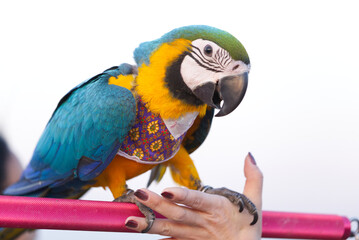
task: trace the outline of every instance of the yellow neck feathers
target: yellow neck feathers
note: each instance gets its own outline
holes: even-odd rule
[[[167,118],[175,119],[184,114],[197,111],[200,116],[204,116],[206,111],[206,105],[196,106],[189,105],[173,97],[172,96],[169,90],[165,85],[166,68],[178,58],[181,54],[187,50],[190,45],[190,40],[178,39],[171,43],[164,43],[151,55],[149,66],[142,64],[138,70],[138,75],[136,78],[136,91],[139,96],[141,96],[142,100],[147,103],[150,110],[155,113],[159,113],[163,119],[169,119]]]

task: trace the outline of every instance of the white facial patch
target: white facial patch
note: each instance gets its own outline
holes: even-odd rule
[[[211,82],[216,83],[220,79],[226,76],[233,75],[238,75],[249,71],[249,66],[241,61],[237,61],[233,60],[229,53],[218,45],[211,41],[201,39],[197,39],[192,42],[192,50],[190,54],[185,57],[181,65],[181,74],[184,81],[188,87],[192,90],[201,85],[207,82]],[[211,54],[206,53],[205,49],[209,47],[210,46],[212,50]]]

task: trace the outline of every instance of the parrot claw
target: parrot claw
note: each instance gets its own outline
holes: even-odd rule
[[[122,202],[133,203],[137,205],[140,211],[145,217],[146,223],[147,223],[147,227],[143,230],[140,232],[145,233],[147,233],[151,228],[155,220],[155,215],[152,209],[148,207],[141,203],[135,198],[134,191],[130,189],[128,189],[123,195],[115,199],[114,198],[114,202]]]
[[[213,188],[209,186],[204,186],[199,190],[210,194],[214,194],[218,195],[223,196],[230,200],[231,202],[239,207],[239,212],[243,212],[244,208],[248,210],[249,213],[253,216],[253,220],[250,224],[250,225],[254,225],[258,220],[259,216],[258,217],[258,212],[255,205],[243,194],[230,190],[226,188]]]
[[[141,231],[141,233],[146,233],[151,229],[155,219],[155,217],[152,218],[148,220],[146,217],[146,221],[148,225],[147,226],[144,230]]]

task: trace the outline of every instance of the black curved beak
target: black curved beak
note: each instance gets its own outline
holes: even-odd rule
[[[248,72],[238,75],[226,76],[219,80],[217,84],[209,82],[200,86],[193,90],[194,94],[201,100],[208,105],[215,108],[220,109],[220,110],[216,115],[216,117],[228,115],[230,113],[240,104],[243,99],[245,95],[248,83]],[[223,101],[222,107],[221,105],[221,101]]]

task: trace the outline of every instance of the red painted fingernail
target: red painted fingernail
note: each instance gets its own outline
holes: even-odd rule
[[[257,165],[255,160],[252,154],[249,152],[248,154],[253,165]]]
[[[125,223],[126,227],[133,228],[137,228],[138,227],[138,223],[137,222],[133,220],[130,220]]]
[[[168,192],[164,191],[166,192],[161,193],[161,195],[165,198],[169,199],[173,199],[174,195],[172,193]]]
[[[134,194],[136,197],[144,201],[146,201],[148,198],[148,194],[145,192],[141,190],[137,190]]]

